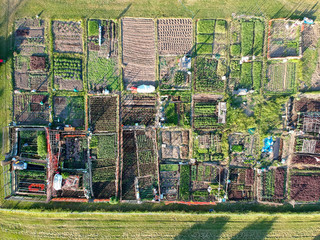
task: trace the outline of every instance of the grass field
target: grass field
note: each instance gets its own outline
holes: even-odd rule
[[[132,213],[128,214],[114,213],[116,214],[108,213],[105,214],[95,213],[85,215],[77,213],[64,213],[32,212],[6,211],[0,210],[0,234],[3,239],[47,239],[51,238],[68,239],[95,239],[99,238],[110,239],[224,239],[303,239],[318,239],[320,232],[320,215],[266,215],[262,214],[240,215],[232,214],[226,215],[214,214],[205,214],[201,215],[193,214],[180,214],[174,213],[158,214],[148,213],[144,214]]]
[[[303,1],[293,0],[270,0],[266,1],[262,0],[250,0],[246,1],[230,0],[219,0],[205,1],[189,0],[179,1],[163,0],[159,1],[139,0],[110,0],[106,1],[102,0],[92,0],[88,1],[82,0],[57,1],[53,0],[42,1],[38,0],[21,1],[17,0],[9,0],[21,2],[18,11],[18,16],[30,16],[38,14],[42,11],[44,16],[61,17],[102,17],[100,16],[117,18],[122,16],[151,17],[183,17],[206,18],[230,18],[232,13],[237,13],[251,15],[259,15],[264,14],[269,17],[276,18],[289,16],[295,12],[305,12],[309,15],[319,16],[319,12],[317,12],[317,3],[313,0],[307,0]]]

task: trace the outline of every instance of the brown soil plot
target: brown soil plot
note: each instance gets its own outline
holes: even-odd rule
[[[192,39],[193,35],[193,26],[192,19],[158,19],[158,50],[160,55],[180,55],[188,53],[192,50],[193,43]]]
[[[155,65],[155,59],[156,55],[155,46],[155,32],[154,21],[150,19],[123,18],[122,21],[122,45],[123,53],[122,57],[123,69],[123,77],[125,88],[142,85],[142,84],[151,85],[155,85],[155,72],[156,74]]]

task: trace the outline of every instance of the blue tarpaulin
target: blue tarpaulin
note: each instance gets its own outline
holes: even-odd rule
[[[306,17],[304,17],[304,23],[307,24],[312,24],[315,22],[313,20]]]
[[[264,145],[262,149],[262,152],[272,153],[273,149],[273,141],[272,137],[268,137],[264,139]]]

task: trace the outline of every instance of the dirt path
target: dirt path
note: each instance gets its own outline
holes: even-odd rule
[[[286,82],[287,68],[287,64],[285,64],[284,75],[283,86],[283,90],[287,89],[286,88]]]
[[[290,172],[292,159],[294,151],[294,145],[296,133],[294,133],[296,132],[292,133],[290,139],[290,143],[288,153],[289,155],[286,163],[287,167],[287,173],[286,186],[286,190],[285,197],[288,198],[287,193],[288,195],[289,184],[289,180],[290,180],[289,176]]]

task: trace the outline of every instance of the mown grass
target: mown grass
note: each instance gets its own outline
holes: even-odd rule
[[[58,213],[38,212],[0,211],[1,221],[0,235],[5,239],[45,239],[49,238],[70,239],[97,239],[101,237],[111,239],[195,239],[281,239],[312,239],[316,237],[320,234],[320,215],[276,215],[256,214],[246,215],[242,214],[238,215],[234,214],[222,215],[213,213],[201,215],[195,214],[180,214],[174,213],[160,214],[150,213],[146,214],[136,213],[125,214],[113,213],[102,214],[98,213],[84,215],[76,213]]]
[[[242,22],[241,25],[241,48],[242,56],[245,56],[252,55],[253,52],[252,51],[254,35],[254,22]]]
[[[264,34],[264,23],[259,20],[257,20],[255,21],[254,30],[255,34],[254,37],[253,54],[253,55],[257,56],[261,56],[263,52],[263,48]]]
[[[41,16],[60,18],[87,17],[87,18],[106,17],[116,18],[124,16],[149,17],[175,17],[214,18],[231,18],[231,14],[235,13],[251,15],[263,15],[274,18],[286,17],[291,14],[293,9],[297,12],[307,12],[308,17],[310,15],[320,16],[319,11],[314,10],[315,0],[305,0],[302,4],[298,4],[296,0],[278,1],[280,0],[249,0],[245,1],[231,0],[219,0],[206,1],[188,0],[182,1],[162,0],[158,1],[140,0],[134,1],[130,0],[126,1],[120,0],[107,1],[103,0],[76,0],[63,1],[48,0],[44,1],[38,0],[30,0],[22,3],[18,10],[18,17],[30,16],[34,16],[42,11]]]
[[[253,89],[258,92],[260,88],[261,84],[262,68],[262,62],[253,62],[252,74],[253,82]]]
[[[242,88],[251,89],[252,85],[252,63],[250,62],[245,62],[247,63],[243,63],[241,67],[241,75],[240,84]]]

